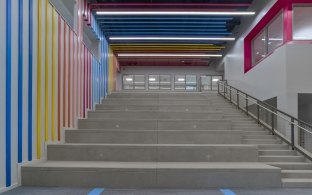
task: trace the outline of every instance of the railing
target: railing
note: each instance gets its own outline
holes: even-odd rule
[[[312,160],[312,125],[298,119],[272,106],[229,85],[223,81],[218,81],[218,93],[228,100],[238,108],[244,112],[249,116],[253,118],[261,125],[270,130],[272,134],[278,136],[294,150],[296,150],[302,154],[310,160]]]

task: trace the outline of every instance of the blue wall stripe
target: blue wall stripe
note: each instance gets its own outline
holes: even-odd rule
[[[12,33],[12,4],[11,0],[6,0],[6,185],[8,188],[11,184],[11,68],[12,64],[11,57]]]
[[[33,90],[32,87],[33,67],[33,0],[29,0],[29,53],[28,72],[28,79],[29,77],[28,84],[28,160],[31,161],[32,159],[32,112],[33,114],[32,109],[33,108],[32,101],[32,94]]]
[[[23,161],[22,157],[23,152],[22,147],[23,127],[23,0],[19,0],[18,9],[18,23],[19,27],[18,32],[18,163],[20,163]]]

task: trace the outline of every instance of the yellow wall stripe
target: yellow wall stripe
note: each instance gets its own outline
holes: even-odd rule
[[[37,66],[37,158],[40,159],[41,157],[41,48],[42,48],[41,44],[42,40],[41,39],[41,28],[42,18],[41,14],[42,14],[41,10],[42,4],[41,0],[38,0],[38,11],[37,9],[38,17],[38,43]]]
[[[44,123],[45,141],[48,141],[49,137],[48,135],[49,123],[49,92],[48,94],[49,90],[49,17],[50,19],[49,12],[49,0],[46,0],[45,9],[45,116]]]

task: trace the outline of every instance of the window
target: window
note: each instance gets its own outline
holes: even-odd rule
[[[185,75],[175,75],[174,85],[174,89],[177,90],[185,90]]]
[[[145,90],[145,75],[123,75],[122,81],[122,85],[124,90]]]
[[[163,90],[171,90],[171,76],[169,75],[160,75],[160,89]]]
[[[280,13],[253,39],[252,44],[252,66],[254,66],[265,57],[272,52],[278,47],[283,44],[283,15],[284,14]]]
[[[171,90],[171,76],[169,75],[149,75],[149,82],[148,80],[149,85],[148,89],[151,90]]]
[[[293,8],[293,39],[296,40],[312,40],[312,19],[311,21],[312,15],[312,6],[296,6],[294,7]]]
[[[276,48],[283,44],[283,15],[281,14],[279,14],[278,17],[269,24],[268,29],[268,53],[269,53],[273,52]]]
[[[253,41],[253,59],[254,65],[260,61],[264,58],[267,52],[266,51],[266,44],[265,46],[266,40],[265,31],[262,31]]]
[[[196,91],[197,89],[197,84],[196,75],[186,75],[186,88],[184,88],[188,91]]]

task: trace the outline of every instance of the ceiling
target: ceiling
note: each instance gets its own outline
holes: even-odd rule
[[[99,15],[95,14],[97,20],[106,37],[181,37],[236,37],[233,31],[234,27],[240,24],[241,16],[231,16],[221,15],[215,16],[195,15]],[[252,0],[158,0],[135,0],[131,1],[119,0],[88,0],[90,6],[93,12],[100,11],[119,11],[151,11],[155,12],[164,11],[204,12],[211,11],[245,11],[251,4]],[[134,40],[109,40],[115,54],[122,53],[178,53],[182,54],[187,53],[213,54],[215,53],[222,54],[222,50],[226,47],[226,41],[206,40]],[[171,58],[167,58],[158,63],[159,58],[146,60],[142,59],[144,57],[137,57],[135,58],[118,58],[121,65],[137,64],[140,65],[152,65],[157,64],[166,65],[186,65],[182,57],[177,57],[176,61]],[[209,65],[215,58],[206,59],[194,58],[192,65]],[[194,62],[199,59],[201,62]],[[189,58],[188,61],[193,61]]]

